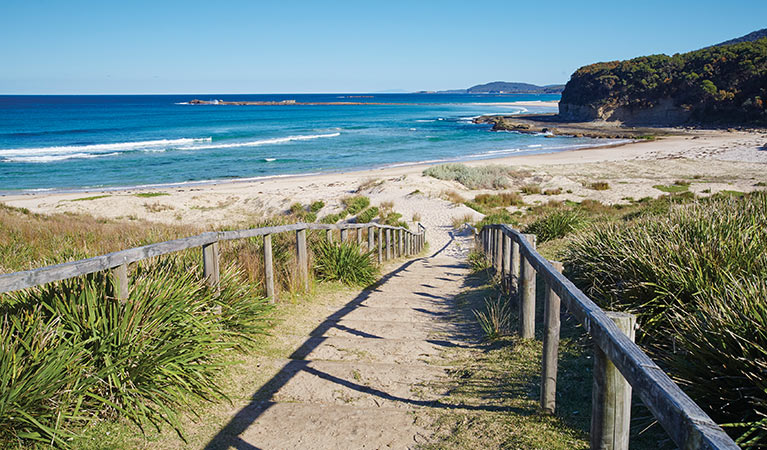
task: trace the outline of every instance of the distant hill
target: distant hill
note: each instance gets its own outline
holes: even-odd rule
[[[582,67],[576,71],[566,85],[559,106],[559,114],[562,119],[575,121],[612,120],[634,125],[673,125],[692,121],[702,123],[757,123],[767,125],[767,38],[752,40],[754,33],[734,40],[733,44],[723,44],[673,56],[663,54],[640,57],[629,60],[598,63]]]
[[[734,39],[729,40],[715,45],[707,48],[716,47],[734,44],[742,42],[752,42],[767,37],[767,28],[765,28]]]
[[[467,89],[459,89],[430,92],[428,93],[445,94],[521,94],[525,93],[530,94],[537,94],[546,93],[557,94],[562,92],[564,85],[551,85],[541,86],[529,83],[497,81],[473,86]],[[425,93],[425,91],[420,92]]]

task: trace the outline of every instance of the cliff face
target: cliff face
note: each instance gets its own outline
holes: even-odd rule
[[[703,122],[743,122],[767,124],[767,39],[704,49],[674,56],[656,55],[629,60],[594,64],[577,69],[565,87],[559,106],[560,118],[571,121],[609,120],[634,125],[676,125],[690,121]]]

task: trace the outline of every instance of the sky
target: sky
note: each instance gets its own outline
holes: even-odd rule
[[[595,62],[623,59],[650,54],[684,52],[737,37],[767,26],[767,0],[754,1],[575,1],[521,2],[509,0],[492,2],[395,0],[375,1],[148,0],[115,1],[45,0],[0,0],[0,94],[337,93],[457,89],[497,80],[550,84],[565,83],[578,67]]]

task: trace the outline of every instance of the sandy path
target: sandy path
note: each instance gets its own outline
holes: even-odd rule
[[[430,433],[427,428],[429,410],[445,409],[440,401],[447,393],[435,389],[447,375],[442,357],[444,349],[477,342],[475,325],[456,315],[453,298],[464,289],[468,270],[460,257],[468,244],[469,236],[454,236],[440,230],[430,230],[433,237],[429,256],[405,262],[391,270],[375,288],[362,292],[341,308],[328,308],[328,315],[321,324],[305,334],[283,336],[284,344],[293,350],[289,359],[274,358],[260,362],[265,370],[275,369],[278,373],[252,395],[251,403],[232,412],[228,422],[208,444],[209,449],[236,448],[282,449],[411,448],[428,440]]]

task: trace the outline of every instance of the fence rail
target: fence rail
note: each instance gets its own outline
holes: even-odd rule
[[[595,344],[594,392],[592,409],[591,448],[627,449],[632,389],[636,393],[680,449],[739,449],[734,441],[633,342],[634,321],[632,315],[605,312],[561,273],[561,264],[548,261],[535,250],[535,235],[525,235],[507,225],[495,224],[485,226],[479,233],[473,228],[477,247],[484,253],[510,290],[519,294],[520,336],[534,339],[535,323],[536,275],[541,277],[547,289],[544,308],[544,350],[542,360],[541,406],[544,411],[553,412],[555,407],[556,369],[558,355],[560,300],[583,325]]]
[[[86,259],[29,270],[0,275],[0,294],[19,290],[102,271],[113,270],[118,285],[117,294],[119,298],[127,298],[128,292],[127,269],[128,264],[154,257],[200,247],[203,254],[204,277],[213,285],[219,281],[219,266],[218,243],[224,241],[264,236],[264,256],[265,276],[267,296],[275,298],[271,241],[271,235],[288,232],[296,232],[296,251],[299,274],[304,286],[308,288],[308,260],[306,248],[306,230],[327,230],[329,240],[334,230],[340,230],[342,240],[348,240],[348,230],[357,230],[357,242],[361,243],[361,230],[367,228],[369,251],[375,250],[375,234],[378,234],[378,263],[391,258],[392,253],[396,256],[408,256],[420,253],[424,249],[425,239],[425,227],[418,222],[418,232],[414,232],[402,227],[396,227],[374,223],[356,224],[330,224],[298,223],[287,225],[230,231],[208,232],[197,235],[115,252]],[[381,231],[386,231],[387,239],[383,242]],[[393,233],[396,239],[393,244],[391,239]],[[379,233],[374,233],[373,229],[378,229]]]

